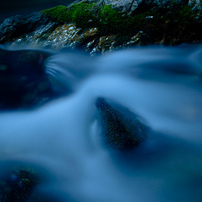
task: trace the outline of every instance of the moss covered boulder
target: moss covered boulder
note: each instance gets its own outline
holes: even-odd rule
[[[138,0],[140,1],[128,0],[127,1],[103,0],[99,1],[95,0],[87,0],[67,6],[60,5],[28,16],[16,16],[5,20],[0,26],[0,44],[18,45],[26,43],[41,47],[45,47],[59,49],[66,47],[76,48],[80,48],[92,54],[102,53],[107,51],[134,46],[141,46],[157,44],[164,45],[177,45],[183,43],[200,43],[202,40],[202,20],[201,1],[188,1],[182,0],[172,1],[168,0],[162,1]]]

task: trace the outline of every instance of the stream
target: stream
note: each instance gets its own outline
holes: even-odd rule
[[[46,75],[52,81],[52,88],[59,92],[61,86],[65,89],[70,89],[67,93],[38,107],[29,109],[5,110],[0,112],[0,161],[1,177],[13,167],[27,166],[36,169],[43,180],[35,185],[27,201],[65,201],[88,202],[135,202],[180,202],[200,202],[202,198],[202,88],[202,47],[199,43],[195,45],[183,45],[176,47],[164,47],[154,46],[115,51],[98,56],[91,57],[78,51],[65,50],[52,52],[44,61],[45,67],[42,73]],[[43,195],[46,199],[36,200],[36,194]],[[38,50],[40,54],[47,50]],[[0,201],[5,201],[0,196]],[[12,177],[13,182],[17,179]]]

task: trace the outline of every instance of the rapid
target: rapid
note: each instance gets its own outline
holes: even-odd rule
[[[27,166],[36,170],[43,180],[33,188],[32,192],[27,201],[38,201],[34,198],[36,194],[41,194],[50,201],[103,202],[176,202],[181,201],[188,202],[193,201],[198,202],[202,200],[202,79],[202,49],[201,45],[183,45],[176,47],[164,47],[154,46],[120,50],[98,56],[91,57],[78,51],[65,50],[51,53],[51,56],[46,59],[44,72],[50,80],[54,80],[52,88],[59,92],[61,87],[69,91],[61,97],[34,109],[14,110],[8,110],[0,112],[0,163],[1,177],[5,174],[10,167],[20,165]],[[138,123],[145,125],[148,129],[144,140],[128,149],[120,149],[106,144],[105,139],[108,133],[113,133],[113,121],[105,120],[103,114],[102,108],[98,109],[99,98],[104,99],[103,104],[110,108],[109,112],[119,120],[128,120],[122,124],[129,124],[129,133],[133,133],[133,129],[127,121],[137,117]],[[108,131],[103,135],[103,126]]]

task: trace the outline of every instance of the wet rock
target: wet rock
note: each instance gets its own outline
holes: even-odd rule
[[[48,22],[48,18],[38,12],[36,12],[27,16],[23,16],[19,15],[6,19],[0,26],[0,43],[12,41],[22,35],[29,33],[33,31],[42,25],[46,24]]]
[[[98,111],[98,121],[100,125],[101,129],[101,134],[104,144],[108,147],[120,150],[125,150],[130,149],[140,144],[146,137],[149,130],[147,126],[142,122],[138,116],[133,113],[128,109],[116,103],[112,104],[110,104],[101,97],[96,99],[96,107]]]
[[[98,42],[95,47],[95,44],[94,47],[91,51],[91,53],[90,51],[91,55],[98,53],[103,53],[105,52],[114,50],[115,48],[114,43],[115,45],[116,40],[116,36],[115,35],[112,35],[108,36],[103,36],[98,39]]]
[[[55,92],[53,90],[52,85],[48,77],[45,73],[44,68],[44,64],[47,58],[51,56],[50,52],[35,50],[25,50],[9,51],[4,49],[0,49],[0,105],[0,109],[7,109],[28,108],[43,104],[44,103],[51,99],[55,96]]]
[[[10,201],[14,201],[18,202],[23,201],[27,201],[27,200],[31,194],[36,185],[39,183],[39,178],[31,169],[21,168],[17,168],[12,170],[11,170],[8,172],[1,178],[0,179],[0,201],[8,202]]]
[[[78,40],[79,42],[80,36],[79,34],[78,36],[78,32],[82,29],[76,27],[75,24],[71,23],[67,24],[65,24],[61,26],[58,26],[51,34],[47,39],[45,43],[46,44],[50,45],[53,48],[57,49],[62,48],[67,46],[72,47],[76,47]]]
[[[38,27],[34,31],[27,34],[22,35],[18,38],[14,39],[16,40],[11,43],[11,46],[15,46],[13,47],[20,45],[29,44],[35,46],[41,47],[45,47],[49,45],[47,41],[47,39],[58,26],[58,23],[54,22],[48,22],[48,23]]]
[[[81,33],[80,43],[79,47],[83,47],[81,46],[85,47],[85,48],[88,52],[92,51],[92,50],[95,46],[97,43],[97,41],[99,37],[99,33],[98,28],[94,27],[95,28],[91,28],[87,30],[82,34]]]
[[[178,45],[184,43],[198,43],[202,41],[202,20],[201,5],[199,1],[178,0],[176,1],[167,0],[163,1],[153,0],[125,0],[127,1],[105,0],[99,1],[95,0],[89,1],[80,1],[69,6],[70,7],[59,6],[26,16],[17,16],[6,19],[0,26],[0,44],[8,43],[12,46],[22,44],[31,44],[35,46],[57,49],[69,47],[72,48],[79,48],[93,55],[131,46],[141,46],[157,44],[164,45]]]
[[[50,178],[50,172],[46,170],[39,165],[36,165],[31,163],[14,160],[2,161],[1,159],[0,164],[0,171],[1,169],[0,178],[0,201],[3,202],[42,202],[51,201],[49,202],[62,201],[53,193],[48,193],[41,189],[46,183],[50,183],[53,178]]]
[[[189,0],[188,3],[188,5],[193,7],[193,10],[198,10],[196,9],[202,10],[202,2],[199,0]]]

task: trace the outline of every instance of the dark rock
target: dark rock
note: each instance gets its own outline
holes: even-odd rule
[[[22,35],[24,35],[31,32],[37,28],[38,27],[47,23],[48,23],[48,18],[40,13],[38,11],[27,16],[23,16],[19,15],[5,19],[5,20],[0,26],[0,43],[12,41],[14,39],[16,39]]]
[[[15,168],[17,169],[10,170],[5,173],[4,172],[4,176],[0,178],[0,201],[9,202],[14,201],[18,202],[23,201],[27,201],[28,198],[31,194],[36,185],[38,184],[40,180],[38,176],[30,169],[20,168]]]
[[[9,51],[4,49],[0,49],[0,109],[7,109],[26,108],[35,106],[41,104],[54,97],[54,92],[48,76],[45,72],[44,67],[44,61],[52,54],[49,52],[37,50],[25,50]]]
[[[115,149],[124,150],[130,149],[140,144],[146,137],[149,129],[148,128],[140,119],[140,118],[128,109],[118,104],[114,103],[115,104],[110,104],[102,98],[97,98],[96,103],[96,107],[98,111],[98,119],[101,129],[101,134],[105,145]]]
[[[52,175],[49,171],[39,165],[34,164],[26,162],[25,162],[13,160],[2,161],[1,159],[0,164],[0,201],[3,202],[34,202],[59,201],[57,202],[62,201],[58,198],[54,197],[54,193],[44,193],[44,192],[41,188],[40,190],[41,185],[46,183],[50,183],[53,178],[51,177]]]

